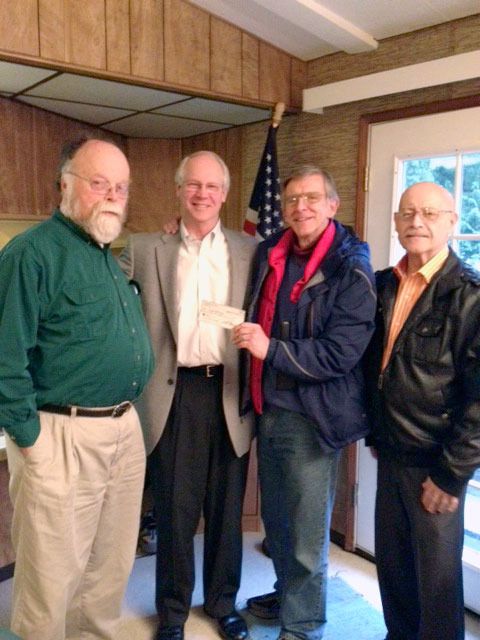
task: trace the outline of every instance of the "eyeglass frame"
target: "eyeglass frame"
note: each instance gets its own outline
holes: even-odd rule
[[[221,193],[225,191],[224,183],[221,184],[208,182],[206,183],[202,183],[198,181],[184,181],[181,186],[188,192],[193,193],[205,188],[207,192],[211,195],[216,195]]]
[[[89,183],[91,191],[100,195],[107,195],[111,191],[115,192],[118,197],[125,199],[129,197],[130,182],[122,183],[117,183],[113,186],[107,178],[97,177],[87,178],[77,173],[70,170],[67,170],[62,173],[72,175],[85,181]],[[95,180],[104,184],[104,188],[100,189],[93,187],[92,184]],[[126,190],[123,194],[122,190],[125,186]],[[108,184],[108,189],[106,186]]]
[[[411,221],[418,214],[423,221],[430,222],[434,222],[439,219],[440,214],[447,213],[454,213],[454,210],[438,209],[435,207],[427,207],[429,206],[408,210],[398,211],[394,212],[394,216],[398,219],[402,221]]]
[[[311,192],[305,192],[307,193],[293,194],[288,196],[284,196],[284,203],[285,207],[292,207],[296,206],[301,200],[305,200],[308,205],[314,205],[319,203],[324,200],[328,200],[330,198],[327,193]]]

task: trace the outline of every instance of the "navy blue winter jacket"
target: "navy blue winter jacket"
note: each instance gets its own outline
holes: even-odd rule
[[[334,222],[336,230],[333,243],[319,268],[304,288],[290,322],[290,335],[288,339],[271,338],[265,364],[293,381],[299,402],[297,411],[316,422],[319,441],[325,451],[335,450],[365,436],[368,431],[365,407],[365,398],[363,374],[359,362],[373,332],[376,301],[374,277],[369,260],[369,248],[339,223]],[[254,258],[252,284],[247,320],[255,323],[263,284],[268,271],[268,252],[279,241],[284,231],[260,243]],[[246,399],[244,410],[249,405]]]

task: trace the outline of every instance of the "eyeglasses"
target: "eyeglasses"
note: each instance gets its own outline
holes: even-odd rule
[[[432,222],[437,220],[440,214],[447,213],[453,213],[453,210],[446,210],[438,209],[434,207],[421,207],[419,208],[404,209],[394,213],[396,217],[403,221],[410,221],[418,214],[422,220]]]
[[[212,195],[217,194],[223,189],[223,185],[216,183],[206,183],[204,184],[200,182],[194,181],[189,181],[183,184],[186,191],[191,192],[196,192],[200,190],[204,187],[207,193]]]
[[[297,194],[293,194],[285,197],[284,200],[286,207],[294,207],[298,205],[303,198],[307,205],[314,205],[319,203],[325,198],[327,198],[326,194],[321,193],[317,192],[307,192],[309,193]]]
[[[95,193],[106,195],[113,189],[119,198],[128,198],[129,190],[130,185],[129,182],[121,182],[112,186],[110,182],[104,178],[95,176],[91,178],[87,178],[72,171],[65,171],[65,172],[83,180],[89,183],[90,189]]]

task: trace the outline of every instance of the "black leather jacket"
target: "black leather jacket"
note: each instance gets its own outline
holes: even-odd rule
[[[392,268],[377,273],[378,302],[375,333],[367,350],[364,362],[367,380],[368,410],[372,431],[367,442],[408,465],[429,467],[429,475],[435,484],[452,495],[459,495],[465,484],[480,464],[480,274],[463,263],[452,251],[448,259],[417,302],[396,340],[389,363],[381,375],[380,370],[383,350],[393,310],[398,282]]]

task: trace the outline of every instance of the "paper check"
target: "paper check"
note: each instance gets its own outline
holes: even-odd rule
[[[228,329],[230,329],[244,321],[245,317],[245,311],[231,306],[223,305],[210,301],[202,300],[200,308],[200,320],[209,323]]]

